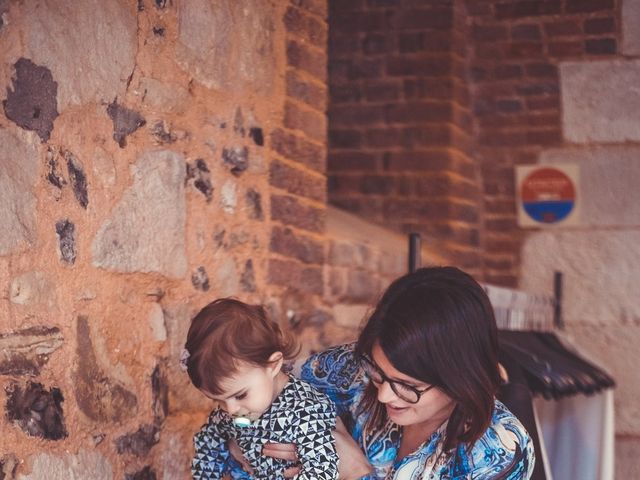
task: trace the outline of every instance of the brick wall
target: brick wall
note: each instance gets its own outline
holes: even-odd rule
[[[617,53],[619,42],[619,2],[612,0],[490,0],[426,2],[335,0],[329,2],[329,158],[328,162],[329,202],[401,232],[416,231],[438,242],[452,254],[455,263],[492,283],[510,286],[517,285],[523,231],[517,227],[514,197],[514,165],[535,162],[540,150],[562,144],[558,63],[565,60],[606,58]]]
[[[270,140],[274,156],[270,163],[269,180],[271,187],[271,219],[273,223],[269,247],[271,254],[268,271],[268,281],[275,286],[276,294],[281,294],[284,289],[289,288],[309,297],[322,296],[324,289],[322,266],[324,262],[324,238],[326,215],[326,100],[327,96],[326,79],[327,10],[325,0],[290,0],[284,19],[286,31],[286,57],[285,80],[286,90],[283,125],[272,132]]]
[[[501,1],[474,1],[467,2],[471,33],[471,79],[475,128],[477,133],[475,155],[482,167],[485,208],[484,226],[485,278],[488,282],[512,286],[517,284],[520,260],[519,253],[524,233],[516,224],[514,165],[534,163],[541,149],[562,145],[558,65],[561,61],[580,59],[598,60],[617,53],[620,40],[618,15],[619,3],[613,0]]]
[[[480,212],[481,207],[478,170],[470,154],[471,114],[466,78],[467,62],[465,15],[460,3],[450,2],[354,1],[334,0],[329,2],[329,82],[330,86],[328,182],[330,203],[401,232],[418,231],[426,237],[446,240],[448,249],[456,254],[457,263],[470,270],[479,270]]]

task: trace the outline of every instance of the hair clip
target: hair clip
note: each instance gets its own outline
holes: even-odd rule
[[[188,369],[188,361],[190,356],[190,352],[185,348],[181,351],[180,357],[180,361],[179,359],[180,367],[185,373]]]

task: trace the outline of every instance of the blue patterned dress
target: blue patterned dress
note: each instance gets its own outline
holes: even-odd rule
[[[365,479],[372,480],[469,480],[473,479],[492,480],[528,480],[533,473],[534,459],[533,444],[526,430],[514,415],[500,402],[496,399],[491,424],[469,452],[466,444],[447,454],[443,453],[445,423],[420,447],[413,453],[398,461],[395,460],[402,436],[402,428],[390,421],[381,429],[374,432],[365,431],[366,415],[357,415],[356,411],[367,384],[367,380],[353,354],[353,343],[336,347],[311,356],[302,367],[301,377],[331,398],[336,405],[338,414],[348,423],[353,437],[359,444],[374,469],[374,473]]]

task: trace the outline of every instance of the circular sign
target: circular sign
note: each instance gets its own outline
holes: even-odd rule
[[[574,183],[565,173],[555,168],[546,167],[535,170],[525,177],[521,184],[521,199],[525,212],[536,221],[544,223],[556,223],[561,221],[569,215],[575,206],[576,194]]]

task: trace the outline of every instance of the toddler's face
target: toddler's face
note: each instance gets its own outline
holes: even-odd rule
[[[206,396],[218,402],[221,408],[233,416],[244,416],[254,420],[261,416],[269,407],[278,395],[276,379],[280,369],[275,366],[261,367],[240,361],[237,371],[230,377],[221,382],[223,392],[218,395],[213,395],[203,391]]]

